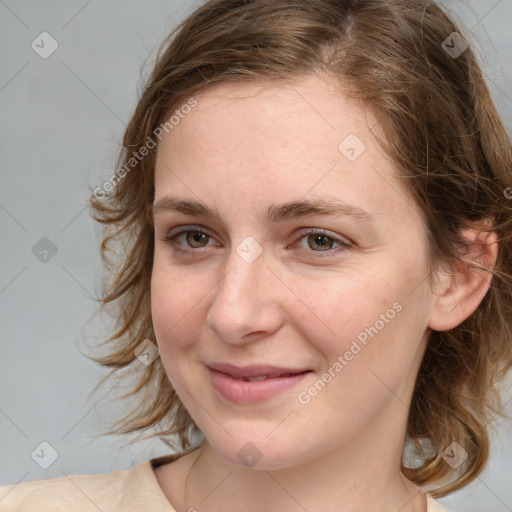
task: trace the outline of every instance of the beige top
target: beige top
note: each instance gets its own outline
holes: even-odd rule
[[[142,512],[176,512],[161,489],[152,468],[174,461],[186,452],[176,454],[166,455],[141,462],[135,465],[129,470],[119,470],[104,474],[80,475],[71,475],[50,479],[25,482],[0,487],[0,512],[71,512],[75,511],[86,512]],[[428,494],[427,494],[428,512],[449,512]]]

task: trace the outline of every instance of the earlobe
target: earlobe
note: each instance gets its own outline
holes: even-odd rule
[[[471,315],[478,307],[489,289],[498,254],[497,232],[485,231],[475,228],[463,230],[461,233],[467,242],[459,252],[459,259],[452,273],[438,276],[440,285],[437,293],[434,297],[434,301],[428,325],[432,330],[441,331],[449,330],[459,325]]]

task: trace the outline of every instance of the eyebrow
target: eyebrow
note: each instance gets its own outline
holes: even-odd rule
[[[266,221],[271,224],[290,219],[299,218],[315,215],[328,215],[347,216],[361,222],[373,223],[376,217],[375,214],[369,212],[359,207],[345,203],[335,198],[328,197],[323,199],[309,200],[293,201],[281,204],[273,204],[268,207],[266,214]],[[154,203],[151,208],[151,213],[153,217],[163,212],[174,211],[187,215],[213,218],[219,221],[222,221],[217,210],[211,208],[201,202],[170,196],[164,196]]]

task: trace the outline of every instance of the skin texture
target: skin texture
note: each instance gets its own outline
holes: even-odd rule
[[[466,268],[440,268],[433,290],[427,278],[425,227],[419,210],[397,176],[392,162],[378,145],[371,130],[379,127],[368,109],[335,91],[329,81],[317,75],[286,84],[271,82],[221,84],[195,97],[199,104],[164,137],[158,148],[155,176],[155,203],[167,195],[200,202],[218,211],[221,220],[161,210],[155,214],[155,250],[151,289],[153,322],[162,361],[171,382],[206,439],[202,449],[154,471],[161,486],[176,510],[221,511],[335,511],[424,511],[424,495],[399,473],[408,411],[429,328],[450,329],[471,315],[490,286],[487,274]],[[235,365],[268,364],[313,370],[300,385],[262,402],[237,405],[226,400],[212,388],[205,363],[228,362]],[[271,204],[330,197],[366,210],[373,216],[372,224],[340,214],[293,217],[270,225],[263,215]],[[364,329],[377,325],[377,333],[354,355],[308,403],[301,403],[297,396],[309,388],[343,356]],[[495,238],[470,231],[471,252],[490,265],[496,257]],[[364,143],[366,149],[353,162],[337,147],[351,133]],[[249,236],[256,240],[263,252],[250,264],[237,252]],[[209,235],[202,240],[183,233],[172,241],[163,239],[178,226],[198,227]],[[247,468],[236,455],[249,443],[257,449],[259,461]],[[196,462],[189,476],[185,503],[182,493],[192,462]],[[315,230],[324,229],[331,238],[322,239]],[[334,239],[350,242],[350,248],[341,247]],[[187,256],[174,253],[177,248],[188,250]],[[302,232],[311,227],[314,235]]]

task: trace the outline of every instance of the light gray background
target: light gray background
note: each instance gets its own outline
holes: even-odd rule
[[[131,447],[122,447],[122,438],[94,438],[114,420],[115,405],[110,400],[108,384],[90,399],[89,392],[105,371],[80,353],[93,353],[87,348],[107,335],[108,326],[100,324],[91,294],[97,294],[100,271],[99,232],[85,208],[89,186],[99,186],[112,174],[122,134],[135,106],[144,75],[150,68],[155,48],[170,30],[200,2],[161,0],[72,1],[0,0],[0,39],[1,57],[0,90],[1,114],[0,127],[1,181],[0,195],[1,249],[0,299],[1,381],[0,432],[0,485],[84,473],[101,473],[130,468],[137,462],[169,452],[160,441],[145,441]],[[484,69],[497,103],[510,131],[512,124],[512,0],[472,1],[466,5],[458,1],[445,2],[477,36],[473,42],[485,62]],[[502,424],[494,437],[491,461],[485,472],[474,484],[440,501],[454,512],[512,511],[512,422]],[[53,445],[59,456],[48,469],[41,469],[30,456],[43,440]],[[58,49],[45,60],[30,48],[33,40],[45,30],[58,42]],[[36,258],[31,249],[43,236],[51,239],[58,252],[45,263]],[[512,415],[510,383],[505,390],[505,410]]]

